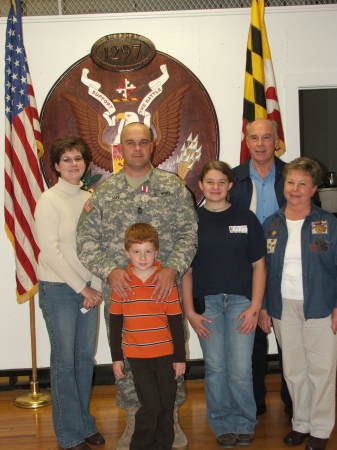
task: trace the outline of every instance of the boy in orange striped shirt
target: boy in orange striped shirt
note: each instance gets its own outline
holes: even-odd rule
[[[170,450],[174,439],[173,422],[173,414],[176,391],[176,379],[185,373],[185,352],[182,313],[177,288],[173,286],[170,293],[165,299],[160,301],[152,296],[155,285],[152,281],[162,266],[156,259],[159,248],[158,232],[149,224],[137,223],[128,228],[125,234],[125,251],[131,263],[127,269],[130,287],[127,298],[122,298],[113,291],[110,312],[110,344],[115,378],[125,378],[123,371],[124,366],[123,357],[128,358],[132,372],[137,393],[141,406],[136,414],[135,430],[130,443],[130,450]]]

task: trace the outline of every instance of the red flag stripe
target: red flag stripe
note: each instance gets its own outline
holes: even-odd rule
[[[16,145],[16,149],[19,154],[20,150],[20,159],[23,158],[26,164],[29,164],[30,169],[36,180],[38,184],[38,191],[43,190],[43,184],[40,170],[39,166],[34,149],[36,146],[36,140],[35,135],[33,129],[33,122],[29,120],[24,111],[13,119],[13,131],[15,131],[15,135],[12,135],[12,140],[16,142],[16,138],[20,143],[20,145]],[[17,141],[16,144],[19,144]],[[27,120],[29,121],[27,124]]]
[[[13,245],[15,253],[17,297],[18,303],[29,299],[35,292],[37,288],[37,279],[36,272],[39,249],[34,238],[34,212],[36,203],[43,189],[43,182],[38,159],[39,154],[43,152],[38,114],[24,49],[23,40],[20,0],[12,0],[7,22],[5,54],[5,173],[4,211],[6,231]]]
[[[26,294],[26,290],[22,284],[20,282],[17,276],[16,277],[17,292],[19,296],[24,296]]]
[[[22,231],[20,234],[24,234],[26,239],[25,242],[25,248],[29,244],[37,260],[39,249],[36,243],[31,227],[33,226],[34,220],[33,214],[29,217],[27,217],[18,201],[17,201],[15,196],[11,196],[12,200],[13,212],[8,211],[8,213],[15,217],[15,221],[13,218],[11,230],[13,234],[18,234],[18,225]],[[5,173],[5,185],[7,192],[13,192],[13,186],[11,181],[9,177]]]
[[[5,206],[4,211],[5,219],[5,223],[8,229],[8,230],[11,234],[12,237],[14,234],[14,230],[15,226],[14,225],[14,221],[13,216],[7,208]]]
[[[13,184],[9,176],[5,173],[5,203],[7,211],[14,219],[7,225],[12,233],[18,235],[17,238],[22,239],[22,245],[33,257],[37,258],[39,250],[36,244],[32,229],[33,228],[34,220],[33,214],[27,214],[28,208],[24,202],[19,203],[17,198],[21,196],[13,194],[14,190]]]
[[[17,235],[16,231],[13,235],[14,242],[13,243],[15,249],[16,255],[16,263],[18,266],[18,262],[19,263],[31,281],[35,284],[37,280],[35,272],[35,270],[31,261],[27,256],[27,254],[25,250],[21,245],[19,241],[16,236],[18,236]]]
[[[5,160],[5,170],[12,175],[16,177],[20,174],[23,175],[27,174],[28,175],[23,177],[26,181],[28,178],[29,189],[28,187],[30,193],[33,198],[37,198],[41,192],[41,182],[36,181],[36,176],[38,176],[38,172],[35,177],[32,170],[27,173],[27,168],[31,166],[29,163],[29,158],[33,158],[33,156],[30,152],[30,148],[27,155],[25,149],[22,145],[21,141],[16,133],[12,133],[12,138],[10,142],[7,138],[5,144],[5,154],[8,156]],[[37,163],[35,163],[35,168],[33,164],[32,165],[35,171],[40,169]],[[21,179],[17,180],[13,180],[14,184],[22,180]],[[23,195],[26,196],[26,192],[24,191]],[[32,207],[35,208],[35,205]]]
[[[12,147],[10,152],[8,152],[8,146],[6,146],[6,152],[7,156],[11,159],[12,166],[12,170],[11,172],[15,175],[15,179],[11,193],[16,194],[16,188],[20,185],[22,192],[26,199],[30,209],[32,215],[35,209],[36,203],[31,191],[28,181],[25,175],[25,171],[21,164],[21,162]]]

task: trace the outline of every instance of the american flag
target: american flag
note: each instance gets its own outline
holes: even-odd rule
[[[7,22],[5,57],[5,185],[4,199],[5,230],[15,250],[17,299],[18,303],[22,303],[32,297],[37,289],[37,278],[36,274],[37,260],[39,251],[33,234],[34,220],[34,214],[36,202],[44,188],[39,163],[39,158],[42,154],[43,150],[38,114],[23,43],[21,11],[21,0],[12,0]]]
[[[241,144],[240,163],[245,162],[250,156],[245,137],[247,123],[256,120],[254,119],[268,118],[277,122],[278,126],[279,149],[276,153],[278,157],[285,152],[285,144],[280,111],[277,94],[276,85],[264,17],[264,0],[252,0],[251,13],[251,22],[249,32],[247,48],[243,113],[242,138]]]

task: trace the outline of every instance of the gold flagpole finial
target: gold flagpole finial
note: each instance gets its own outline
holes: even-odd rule
[[[14,13],[16,14],[16,8],[17,4],[16,6],[16,0],[11,0],[11,3],[14,9]]]

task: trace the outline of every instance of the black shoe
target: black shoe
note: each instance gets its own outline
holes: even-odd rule
[[[256,409],[256,416],[258,416],[264,414],[266,411],[266,404],[264,403],[259,405],[258,405]]]
[[[99,445],[103,445],[105,442],[105,440],[103,436],[98,432],[96,432],[96,433],[86,438],[85,437],[85,442],[90,443],[88,444],[99,446]]]
[[[75,446],[69,447],[65,449],[62,450],[91,450],[89,446],[84,442],[81,443]]]
[[[317,438],[310,435],[308,442],[305,448],[305,450],[323,450],[325,449],[328,442],[328,439]]]
[[[301,445],[309,435],[309,433],[303,433],[293,430],[287,434],[283,440],[286,445],[291,447]]]

